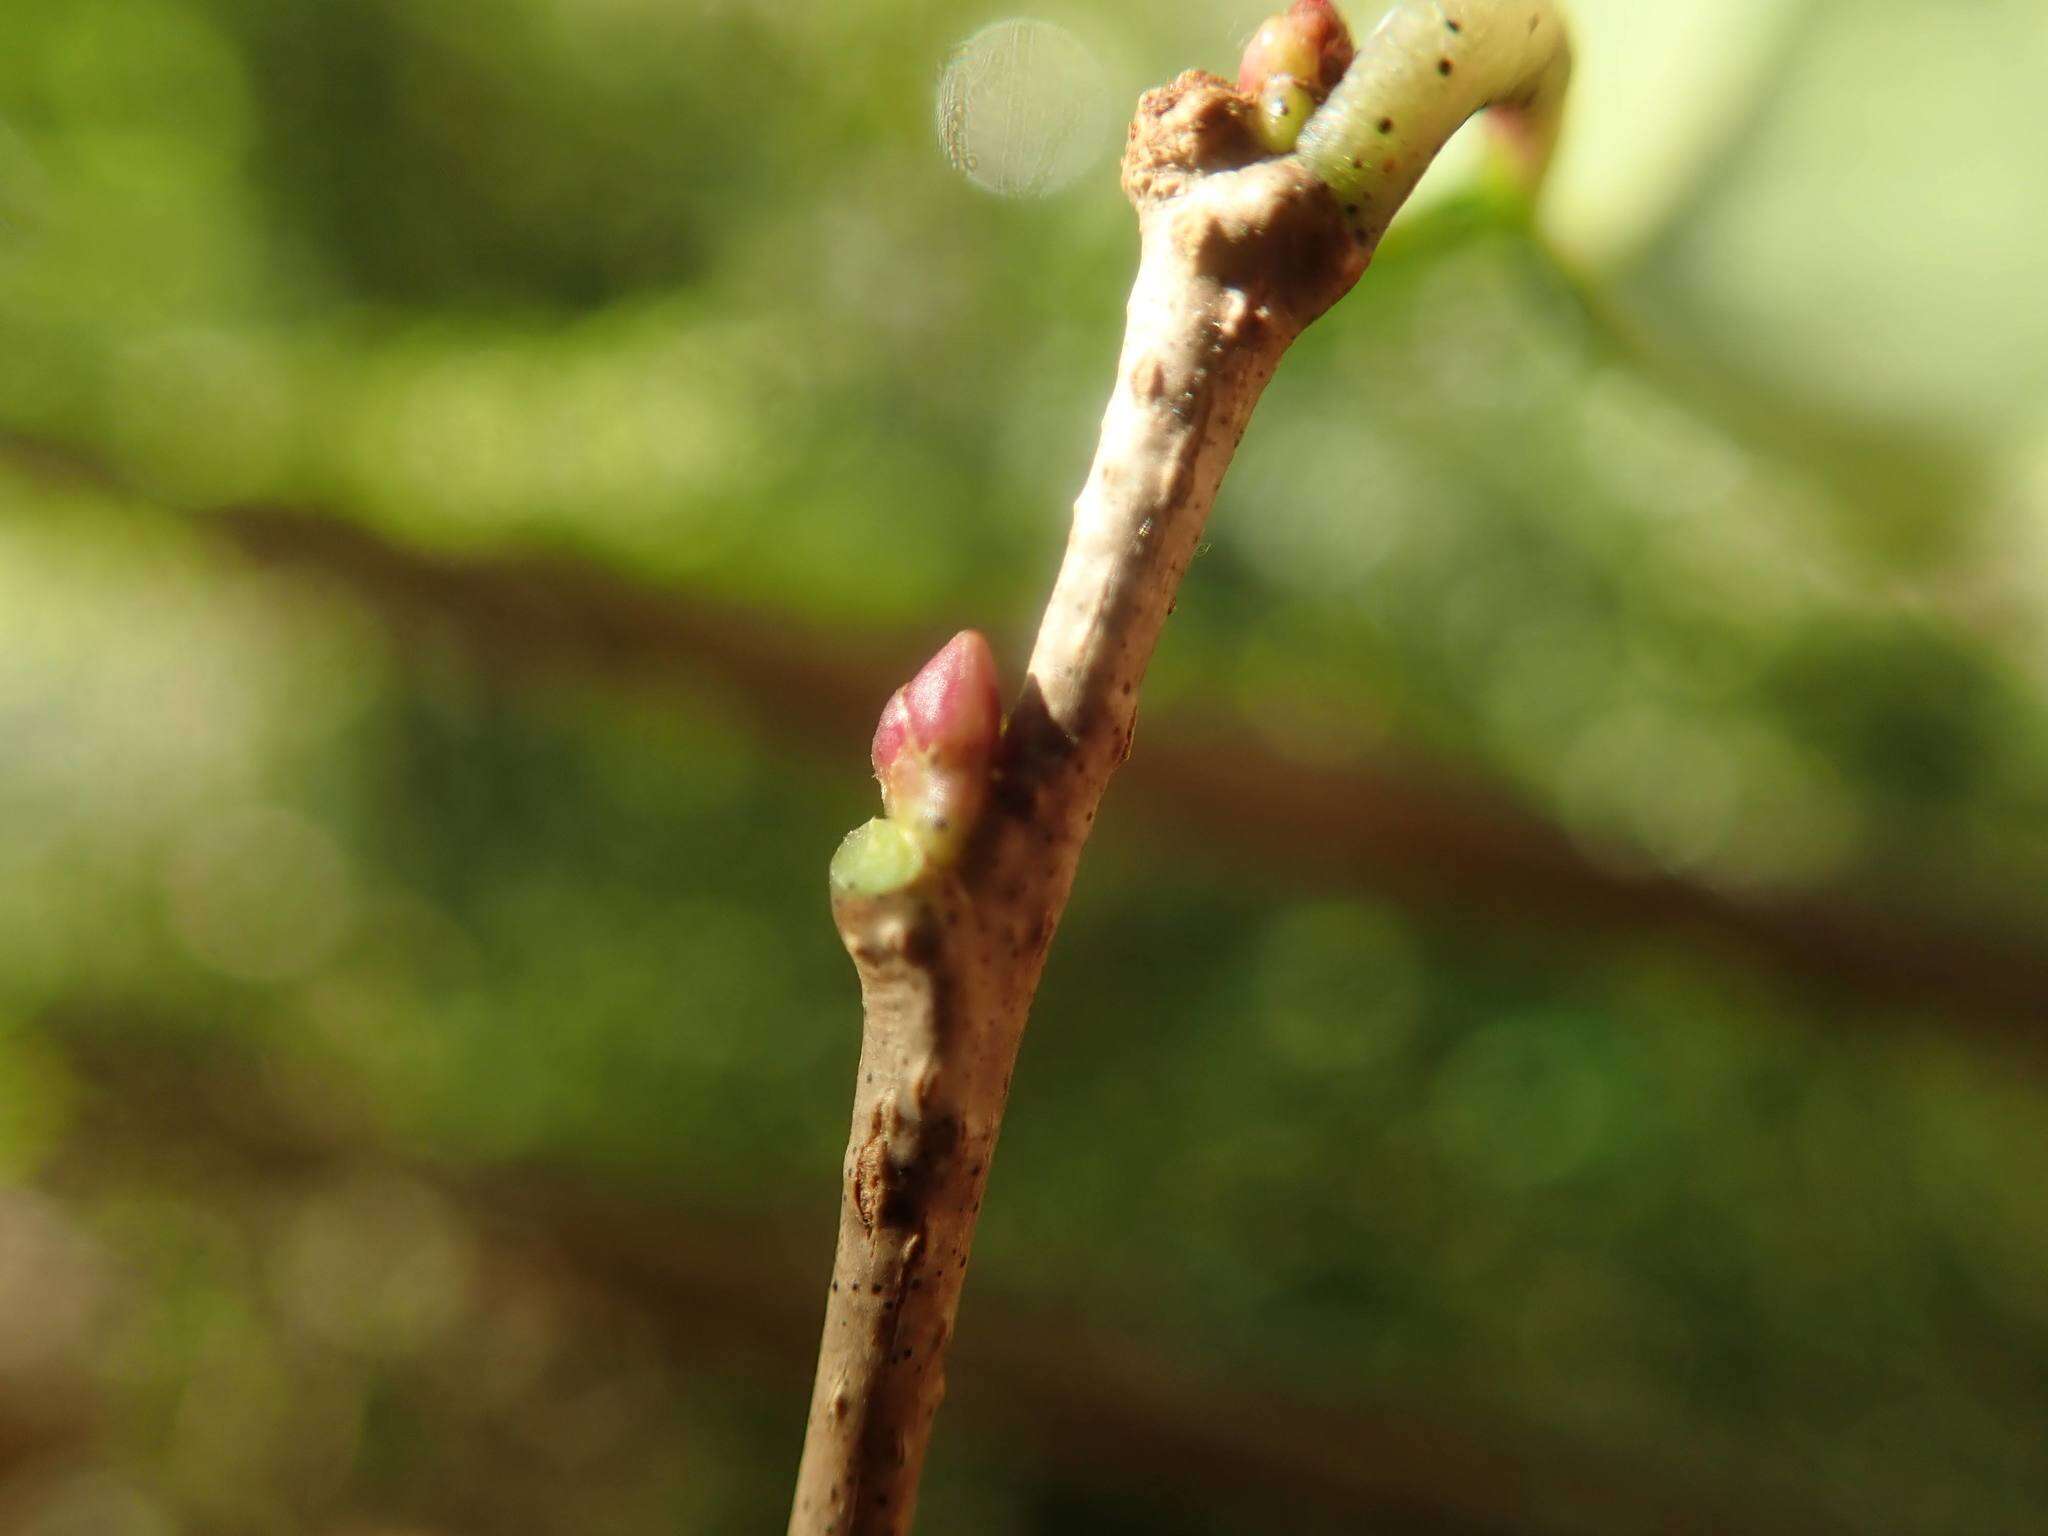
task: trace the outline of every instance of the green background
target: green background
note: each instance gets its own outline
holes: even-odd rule
[[[990,197],[952,170],[932,134],[938,70],[990,13],[907,0],[9,0],[0,16],[0,1529],[32,1536],[540,1536],[779,1529],[801,1435],[858,1031],[855,985],[824,908],[824,860],[873,803],[865,736],[886,694],[957,627],[986,629],[1014,688],[1106,396],[1135,247],[1109,132],[1079,181],[1042,200]],[[2041,1067],[2048,1008],[2048,218],[2048,14],[2031,0],[1585,0],[1579,92],[1552,199],[1535,230],[1452,176],[1403,221],[1360,288],[1296,346],[1255,419],[1152,672],[1133,761],[1107,800],[1026,1041],[925,1496],[927,1532],[2022,1532],[2048,1516],[2048,1174]],[[1057,13],[1098,62],[1107,123],[1181,67],[1230,68],[1253,11],[1153,0]]]

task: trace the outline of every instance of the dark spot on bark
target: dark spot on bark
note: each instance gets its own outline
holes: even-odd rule
[[[1392,117],[1382,117],[1377,124],[1378,132],[1383,135],[1392,133],[1395,125]]]
[[[915,1228],[935,1186],[944,1178],[964,1137],[962,1123],[957,1115],[944,1115],[928,1121],[917,1138],[917,1144],[907,1162],[890,1166],[887,1178],[877,1177],[856,1184],[863,1219],[868,1218],[870,1203],[874,1209],[870,1227],[883,1226],[897,1228]]]
[[[1390,157],[1383,161],[1381,168],[1384,174],[1391,175],[1398,170],[1398,160]]]
[[[1327,187],[1297,163],[1281,162],[1274,170],[1281,181],[1261,196],[1261,216],[1245,224],[1222,218],[1198,220],[1179,236],[1183,251],[1203,274],[1239,291],[1249,300],[1226,335],[1242,352],[1269,344],[1261,330],[1276,330],[1289,334],[1325,311],[1355,280],[1352,240],[1343,227],[1340,206]],[[1175,482],[1174,499],[1177,505],[1190,488],[1184,475]]]
[[[863,1144],[856,1159],[853,1186],[854,1203],[865,1227],[871,1232],[883,1218],[892,1185],[888,1163],[886,1138],[878,1128]]]
[[[903,953],[906,960],[919,967],[929,966],[937,959],[940,949],[940,937],[937,925],[928,920],[922,920],[912,925],[904,938]]]
[[[1446,26],[1448,30],[1454,34],[1458,34],[1462,33],[1462,24],[1458,21],[1454,19],[1446,18]]]
[[[1439,59],[1438,71],[1441,76],[1449,77],[1453,72],[1453,62],[1447,57]]]

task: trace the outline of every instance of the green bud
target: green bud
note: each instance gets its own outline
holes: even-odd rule
[[[1256,99],[1255,131],[1261,143],[1270,153],[1281,154],[1292,150],[1316,105],[1314,97],[1292,75],[1274,75],[1264,83]]]
[[[835,895],[874,897],[885,895],[910,885],[923,873],[926,861],[922,845],[910,831],[898,823],[877,817],[854,829],[842,840],[829,865],[829,880]]]

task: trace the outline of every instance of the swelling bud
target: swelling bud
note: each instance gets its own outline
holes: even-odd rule
[[[1348,70],[1355,53],[1345,21],[1328,0],[1296,0],[1287,11],[1264,20],[1243,53],[1238,80],[1239,91],[1258,102],[1270,79],[1285,75],[1317,101],[1327,96]]]
[[[955,636],[885,705],[873,740],[872,760],[887,817],[913,839],[931,862],[942,864],[955,860],[984,807],[995,746],[1001,730],[1001,704],[994,658],[985,637],[971,629]]]

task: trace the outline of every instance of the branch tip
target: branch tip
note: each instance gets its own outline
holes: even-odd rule
[[[1267,152],[1282,155],[1293,148],[1314,109],[1344,77],[1355,53],[1347,25],[1328,0],[1297,0],[1289,9],[1264,20],[1243,53],[1238,74],[1238,91],[1255,103],[1254,131]]]
[[[1381,21],[1323,104],[1300,131],[1295,155],[1339,200],[1355,237],[1371,249],[1450,136],[1475,113],[1489,112],[1506,165],[1529,193],[1536,191],[1556,142],[1571,65],[1569,41],[1556,0],[1406,0]]]

